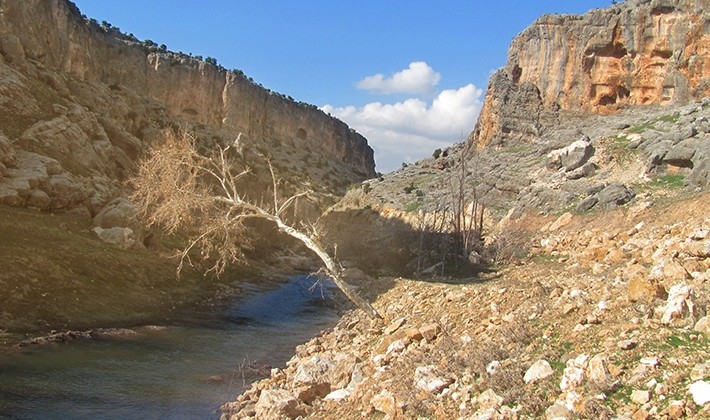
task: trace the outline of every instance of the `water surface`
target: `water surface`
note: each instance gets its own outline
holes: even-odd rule
[[[264,286],[246,285],[246,294],[224,307],[197,310],[184,320],[158,328],[139,328],[139,335],[96,340],[74,341],[62,344],[32,347],[0,358],[0,418],[25,419],[50,418],[75,419],[93,418],[190,419],[219,418],[219,405],[231,400],[261,374],[268,374],[270,366],[281,366],[292,356],[294,347],[313,337],[321,330],[334,326],[338,319],[331,294],[332,284],[310,290],[315,280],[300,276],[289,278],[288,283],[271,290],[264,290]]]

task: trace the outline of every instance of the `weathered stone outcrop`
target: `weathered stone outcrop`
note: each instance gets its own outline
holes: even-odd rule
[[[332,168],[331,175],[345,183],[357,181],[375,175],[373,152],[365,139],[342,122],[325,114],[314,106],[301,103],[263,88],[237,70],[228,71],[211,60],[203,61],[181,53],[173,53],[119,32],[116,28],[86,19],[69,0],[35,0],[19,1],[0,0],[0,166],[0,203],[49,209],[88,208],[93,215],[120,192],[122,179],[132,170],[135,161],[148,146],[161,138],[164,128],[191,126],[205,141],[232,141],[239,136],[242,142],[264,153],[283,157],[290,167],[283,167],[280,176],[291,177],[290,171],[306,173],[308,169],[298,167],[306,156]],[[323,171],[306,174],[315,184],[323,184]],[[52,170],[42,169],[50,161]]]
[[[539,136],[540,127],[556,120],[560,111],[591,113],[611,113],[626,105],[652,105],[682,104],[710,95],[710,34],[707,30],[710,2],[706,0],[631,0],[603,9],[595,9],[584,15],[545,15],[512,40],[506,65],[491,78],[482,112],[470,139],[480,147],[491,143],[499,145],[509,139],[531,140]]]

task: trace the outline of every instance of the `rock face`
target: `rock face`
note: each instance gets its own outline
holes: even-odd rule
[[[630,0],[608,8],[593,10],[582,16],[566,15],[545,15],[512,40],[506,65],[491,77],[482,113],[471,137],[480,147],[512,137],[529,140],[539,134],[540,126],[555,121],[560,112],[611,113],[626,105],[657,105],[680,104],[710,95],[710,55],[710,36],[706,29],[710,4],[707,0]]]
[[[165,128],[189,126],[201,137],[213,141],[232,141],[239,136],[243,143],[270,155],[289,152],[299,158],[315,158],[318,163],[332,167],[334,177],[351,182],[375,175],[373,152],[363,137],[338,120],[328,116],[314,106],[300,103],[257,85],[238,70],[227,71],[211,60],[205,61],[142,42],[111,27],[87,20],[72,3],[66,0],[31,0],[19,2],[2,0],[0,4],[0,173],[0,203],[56,210],[86,207],[94,215],[121,190],[120,182],[133,168],[134,162],[148,146],[161,139]],[[322,184],[322,173],[311,176],[312,180]]]

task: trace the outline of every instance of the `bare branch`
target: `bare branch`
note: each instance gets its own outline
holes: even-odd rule
[[[248,229],[243,223],[248,219],[263,219],[275,224],[278,230],[299,241],[318,256],[324,265],[324,270],[349,299],[373,318],[379,317],[377,311],[356,293],[342,278],[342,270],[335,261],[313,237],[287,224],[281,216],[300,199],[309,195],[310,191],[298,193],[281,202],[278,193],[278,181],[271,161],[265,157],[271,176],[273,192],[273,209],[269,210],[245,198],[240,189],[242,178],[251,172],[245,162],[230,155],[230,146],[215,148],[205,156],[197,152],[195,136],[188,133],[175,134],[169,133],[165,142],[160,147],[153,149],[139,167],[138,175],[130,181],[135,191],[131,197],[150,225],[160,226],[169,233],[185,235],[188,243],[178,254],[180,259],[178,271],[184,267],[185,262],[192,264],[191,257],[198,248],[201,252],[202,263],[212,264],[206,271],[220,275],[230,263],[244,260],[244,249],[250,249],[251,243]]]

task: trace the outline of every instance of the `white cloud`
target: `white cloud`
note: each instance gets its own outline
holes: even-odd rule
[[[411,162],[431,155],[435,149],[447,147],[456,142],[464,140],[473,129],[482,105],[482,91],[471,83],[458,89],[443,90],[429,103],[417,98],[411,98],[391,104],[372,102],[361,107],[349,106],[337,108],[330,105],[322,107],[323,111],[339,118],[366,137],[375,151],[378,172],[388,172],[397,168],[404,162]]]
[[[408,68],[398,72],[387,78],[383,74],[378,74],[364,78],[357,85],[358,89],[379,93],[391,94],[394,93],[419,94],[430,94],[438,84],[442,76],[433,70],[426,62],[417,61],[410,63]]]

